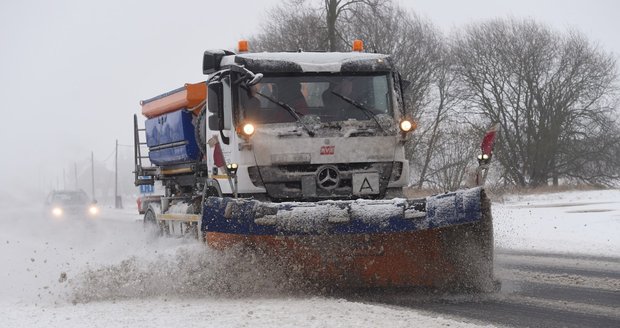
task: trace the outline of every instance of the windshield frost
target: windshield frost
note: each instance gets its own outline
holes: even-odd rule
[[[391,102],[387,75],[352,75],[324,76],[264,77],[261,82],[247,89],[240,88],[239,99],[242,119],[261,124],[270,123],[292,122],[296,119],[279,105],[268,99],[268,97],[291,106],[300,116],[311,115],[318,116],[322,122],[353,120],[370,120],[369,115],[361,109],[346,101],[343,97],[347,98],[371,111],[373,115],[384,114],[392,115]]]

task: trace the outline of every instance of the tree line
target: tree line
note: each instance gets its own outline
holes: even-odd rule
[[[349,51],[354,39],[364,39],[365,51],[390,54],[404,79],[411,82],[406,94],[409,114],[419,121],[418,130],[406,148],[412,171],[411,184],[420,188],[455,189],[465,183],[478,151],[478,143],[483,132],[492,123],[499,123],[501,130],[495,149],[492,182],[505,185],[530,186],[557,185],[563,183],[581,183],[613,185],[620,181],[620,124],[618,120],[619,80],[616,54],[607,51],[576,30],[559,31],[532,19],[500,18],[471,23],[445,35],[430,21],[389,1],[369,0],[289,0],[267,11],[266,19],[251,40],[254,51]]]

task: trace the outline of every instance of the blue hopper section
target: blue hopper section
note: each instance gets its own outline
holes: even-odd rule
[[[149,148],[149,160],[155,165],[171,165],[196,161],[200,156],[199,148],[195,139],[194,128],[192,121],[193,117],[191,112],[184,110],[179,110],[148,119],[145,123],[147,145]]]
[[[479,187],[426,197],[425,199],[363,200],[341,201],[324,201],[313,203],[294,202],[278,203],[261,202],[254,200],[214,197],[208,198],[204,204],[201,227],[202,232],[217,232],[244,235],[325,235],[382,233],[416,231],[476,222],[482,218],[481,207],[483,189]]]

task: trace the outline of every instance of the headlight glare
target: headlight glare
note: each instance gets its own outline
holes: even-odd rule
[[[251,136],[255,132],[255,128],[253,124],[249,123],[247,123],[243,125],[242,130],[243,134],[244,134],[247,136]]]
[[[413,131],[416,127],[416,126],[415,122],[408,119],[405,119],[400,122],[399,126],[402,132],[409,132]]]

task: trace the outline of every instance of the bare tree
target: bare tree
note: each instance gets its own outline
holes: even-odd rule
[[[462,123],[455,122],[455,123],[446,124],[440,131],[434,148],[440,156],[433,156],[429,164],[428,181],[428,185],[442,191],[446,191],[455,190],[461,188],[472,170],[471,168],[475,161],[475,157],[477,150],[477,131],[469,127]]]
[[[432,100],[428,110],[429,119],[426,120],[428,127],[422,134],[424,144],[417,148],[424,151],[424,155],[422,159],[418,177],[417,187],[421,189],[427,180],[427,174],[432,165],[434,155],[442,156],[445,154],[438,152],[437,145],[443,143],[442,138],[446,137],[446,133],[443,133],[444,129],[453,129],[461,123],[453,119],[454,109],[459,104],[462,99],[456,80],[456,75],[454,74],[453,57],[449,51],[446,43],[442,43],[443,49],[440,59],[433,75],[433,81],[432,86],[434,91],[432,96]],[[447,134],[449,137],[455,134],[453,132]]]
[[[471,25],[455,37],[454,50],[457,61],[457,73],[467,90],[465,115],[481,115],[488,120],[501,123],[502,135],[497,146],[496,157],[506,170],[508,179],[519,185],[546,185],[550,179],[557,185],[560,178],[577,177],[585,181],[591,180],[580,168],[575,167],[572,163],[590,160],[586,153],[573,151],[598,139],[596,132],[614,120],[611,115],[613,109],[617,71],[614,57],[601,51],[580,34],[572,32],[563,35],[533,21],[493,20]],[[610,171],[603,175],[611,179],[618,174]]]
[[[419,116],[429,103],[429,91],[435,78],[434,74],[441,64],[443,48],[443,39],[439,30],[429,21],[396,5],[386,3],[380,7],[369,6],[356,8],[350,22],[349,42],[356,37],[365,41],[366,51],[390,54],[403,78],[411,83],[407,94],[408,102],[414,116]]]
[[[289,0],[266,12],[270,18],[262,24],[260,33],[252,38],[252,44],[255,44],[258,51],[267,50],[271,51],[294,50],[300,49],[314,51],[344,51],[349,43],[349,38],[346,32],[353,13],[361,8],[366,9],[377,9],[383,6],[384,1],[376,0],[324,0],[322,7],[314,7],[310,1],[300,0]]]
[[[417,15],[392,4],[385,4],[381,7],[362,7],[353,9],[354,14],[350,22],[349,29],[346,33],[350,39],[359,38],[365,41],[366,51],[391,54],[393,60],[403,79],[411,82],[405,95],[408,114],[420,123],[416,136],[406,146],[407,156],[413,169],[414,175],[419,174],[418,181],[424,181],[431,157],[434,153],[434,144],[438,139],[440,128],[448,108],[448,85],[447,70],[443,69],[445,65],[449,65],[445,51],[443,36],[431,22],[423,19]]]
[[[369,1],[361,0],[324,0],[325,20],[326,21],[327,33],[328,49],[331,53],[342,49],[343,47],[339,46],[344,39],[341,32],[339,32],[337,27],[338,19],[345,15],[357,4],[366,4],[375,5]],[[344,17],[347,22],[349,17]]]
[[[325,28],[324,19],[319,11],[309,6],[302,0],[289,0],[273,8],[268,11],[268,19],[263,21],[260,28],[261,32],[249,39],[254,51],[296,51],[300,49],[311,51],[318,51],[326,49],[328,45],[325,36]]]

